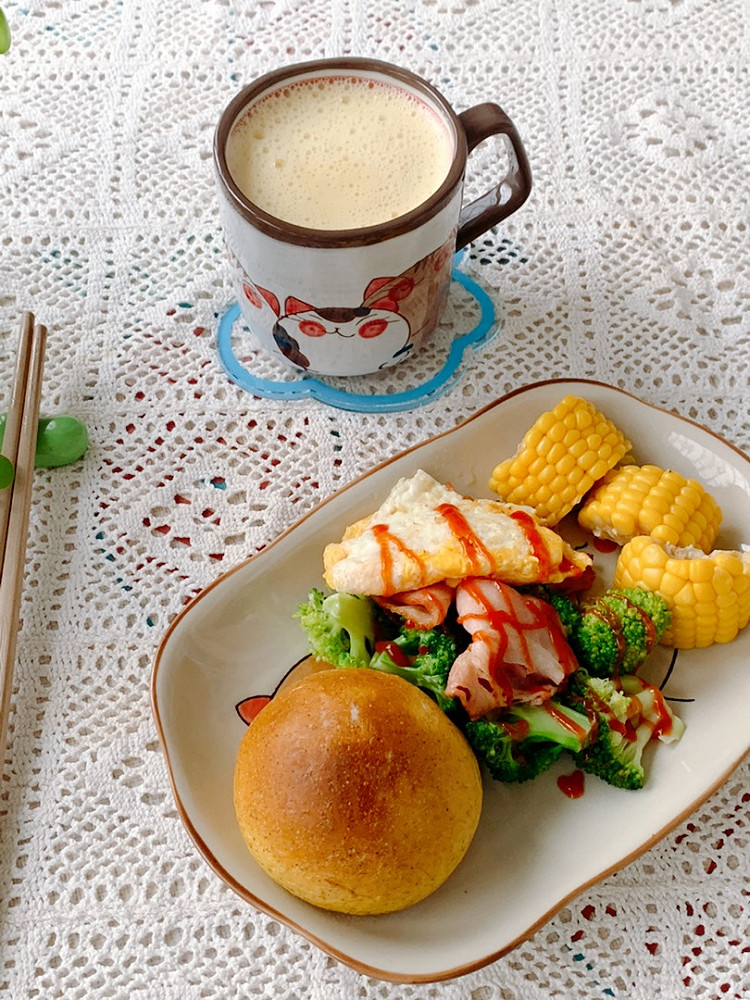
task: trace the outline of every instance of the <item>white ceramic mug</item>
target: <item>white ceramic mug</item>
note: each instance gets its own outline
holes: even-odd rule
[[[268,73],[241,91],[224,110],[215,132],[214,157],[224,235],[233,268],[233,287],[247,325],[262,347],[300,372],[334,376],[365,375],[400,362],[425,342],[437,325],[449,291],[454,253],[519,208],[531,192],[531,175],[522,142],[510,118],[495,104],[480,104],[458,115],[432,85],[405,69],[371,59],[341,58],[298,64]],[[417,117],[406,130],[409,155],[419,127],[436,128],[435,153],[445,154],[445,168],[427,194],[414,187],[418,203],[410,206],[411,180],[401,183],[399,162],[415,169],[432,157],[398,159],[403,128],[383,144],[383,164],[374,159],[373,184],[386,178],[388,169],[394,169],[393,195],[407,198],[405,210],[394,218],[366,218],[363,225],[336,222],[338,209],[356,211],[344,185],[345,169],[359,149],[349,149],[347,135],[337,136],[332,181],[325,181],[332,219],[301,224],[261,207],[247,195],[248,183],[241,175],[242,129],[254,128],[260,137],[267,134],[259,116],[291,93],[308,108],[311,91],[334,87],[340,104],[339,90],[351,83],[354,101],[369,99],[364,90],[397,98],[393,116],[386,110],[383,119],[395,121],[409,101]],[[461,204],[467,154],[490,135],[503,135],[508,146],[510,168],[491,190],[467,206]],[[379,125],[368,122],[369,106],[361,103],[353,120],[352,133],[364,129],[367,141]],[[266,164],[272,181],[286,161],[271,141]],[[309,169],[290,181],[282,193],[286,200],[307,185]],[[311,111],[308,125],[300,125],[299,138],[312,135],[313,147],[321,132]],[[387,168],[385,152],[395,149],[396,165]],[[334,119],[325,117],[329,147]],[[314,210],[329,211],[310,198]],[[285,154],[294,156],[294,144]]]

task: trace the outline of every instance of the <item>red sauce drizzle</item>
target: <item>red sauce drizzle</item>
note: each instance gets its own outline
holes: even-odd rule
[[[598,697],[591,689],[589,695],[592,705],[596,712],[604,716],[608,724],[613,731],[619,734],[624,738],[631,741],[635,741],[636,737],[636,727],[630,719],[624,722],[619,720],[606,702]]]
[[[386,653],[396,666],[407,667],[411,665],[411,659],[404,653],[403,649],[394,642],[390,641],[380,641],[375,644],[376,652],[381,652]]]
[[[566,579],[557,584],[557,587],[564,592],[574,592],[587,590],[593,585],[596,574],[593,564],[589,564],[582,567],[572,562],[567,556],[563,556],[558,568],[561,574],[566,574]]]
[[[444,605],[444,601],[440,599],[436,590],[427,587],[420,591],[420,596],[423,606],[427,612],[438,615],[443,611]]]
[[[613,667],[613,675],[617,674],[624,660],[627,649],[627,641],[622,630],[622,625],[620,617],[614,610],[599,602],[596,606],[587,607],[587,613],[598,619],[608,626],[617,647],[617,651]]]
[[[503,727],[513,741],[521,741],[527,737],[530,729],[529,723],[521,719],[511,721],[507,720],[502,722]]]
[[[647,652],[649,651],[656,645],[657,639],[657,635],[655,626],[649,615],[623,594],[619,598],[624,601],[628,608],[637,613],[641,619],[646,635]]]
[[[568,797],[572,799],[577,799],[582,797],[585,789],[584,786],[585,777],[583,771],[577,769],[568,775],[562,775],[558,777],[557,782],[558,788]]]
[[[544,601],[538,600],[533,603],[538,625],[548,631],[552,640],[556,655],[566,674],[571,673],[579,667],[574,654],[566,639],[557,613],[551,605]]]
[[[555,705],[548,701],[544,706],[549,715],[563,727],[576,736],[582,743],[587,734],[587,730],[580,726],[567,715],[558,709]]]
[[[592,544],[596,550],[602,553],[610,553],[614,551],[618,548],[618,544],[610,539],[594,537]]]
[[[589,695],[592,705],[596,711],[604,716],[611,729],[631,741],[635,741],[637,734],[637,729],[642,725],[650,725],[652,729],[652,739],[664,735],[668,735],[672,729],[672,719],[661,691],[652,685],[645,685],[653,693],[654,701],[654,710],[657,716],[656,721],[652,722],[644,717],[638,709],[639,702],[636,694],[632,704],[632,717],[623,722],[618,719],[606,703],[600,699],[591,691]]]
[[[490,603],[491,598],[482,585],[482,580],[475,578],[463,581],[464,587],[482,608],[481,616],[495,635],[498,646],[497,653],[490,665],[490,673],[499,688],[512,697],[512,687],[503,669],[508,647],[508,628],[515,630],[518,635],[526,667],[533,669],[534,661],[528,644],[527,633],[542,629],[547,630],[552,640],[556,656],[567,675],[578,667],[574,655],[564,636],[557,614],[552,606],[543,601],[525,597],[524,603],[530,614],[530,620],[525,622],[519,620],[511,606],[510,610],[494,608]],[[492,588],[502,589],[504,585],[496,581],[488,582]],[[469,617],[476,618],[478,613],[474,612]],[[475,639],[480,634],[475,631]]]
[[[647,685],[654,697],[654,708],[657,714],[657,719],[652,725],[652,737],[657,738],[664,735],[668,735],[672,731],[673,723],[662,692],[657,688],[652,685]],[[641,719],[642,724],[651,720]]]
[[[435,509],[445,520],[453,534],[460,543],[468,561],[471,573],[487,572],[492,566],[492,560],[489,552],[471,528],[463,515],[454,505],[447,503],[442,503]]]
[[[587,613],[593,615],[602,621],[608,626],[617,645],[617,652],[613,673],[617,673],[625,658],[627,651],[627,640],[623,630],[622,617],[617,611],[608,607],[600,602],[587,608]],[[649,615],[623,594],[618,594],[618,599],[622,601],[628,609],[640,618],[645,634],[645,650],[647,654],[657,643],[657,635],[655,626]]]
[[[548,580],[552,571],[552,566],[549,552],[535,521],[526,511],[515,511],[509,516],[521,526],[534,555],[538,561],[540,574],[540,583]]]
[[[386,525],[382,524],[372,526],[372,532],[379,545],[381,554],[382,574],[385,595],[391,595],[397,591],[393,574],[393,559],[391,547],[400,550],[403,555],[412,560],[418,565],[420,574],[420,584],[424,579],[425,567],[423,561],[396,536],[391,533]]]

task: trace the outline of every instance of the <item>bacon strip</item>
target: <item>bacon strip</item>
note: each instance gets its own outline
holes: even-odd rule
[[[454,662],[447,681],[446,694],[460,699],[471,718],[475,719],[514,703],[543,704],[553,695],[567,675],[577,668],[575,657],[566,640],[556,611],[544,601],[525,595],[498,581],[484,578],[474,578],[462,581],[456,591],[456,605],[460,622],[472,636],[471,644]]]
[[[445,619],[454,597],[454,588],[443,581],[430,586],[393,595],[389,598],[381,597],[374,598],[380,606],[403,617],[407,626],[414,629],[427,630],[434,628],[441,624]]]

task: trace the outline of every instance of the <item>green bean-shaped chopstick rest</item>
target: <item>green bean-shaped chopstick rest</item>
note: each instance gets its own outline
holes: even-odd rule
[[[0,490],[9,487],[12,483],[14,478],[15,472],[13,464],[6,456],[0,455]]]
[[[4,53],[9,49],[11,40],[10,29],[6,18],[1,8],[0,10],[0,54]]]
[[[76,461],[83,455],[88,445],[88,434],[84,425],[75,418],[68,416],[53,416],[39,418],[35,454],[35,467],[40,468],[57,467],[66,465]],[[7,414],[0,414],[0,447],[2,447],[6,423]],[[10,479],[4,484],[2,465],[0,465],[0,489],[3,485],[9,485],[13,478],[12,465],[8,462],[11,468]]]

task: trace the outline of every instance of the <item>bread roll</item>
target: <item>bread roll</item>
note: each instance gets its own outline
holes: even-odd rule
[[[321,908],[351,914],[378,914],[401,910],[426,897],[447,879],[465,854],[477,826],[483,800],[479,766],[463,735],[426,694],[401,678],[367,669],[328,670],[313,674],[277,694],[250,725],[239,746],[234,782],[235,809],[243,838],[259,865],[289,892]]]

